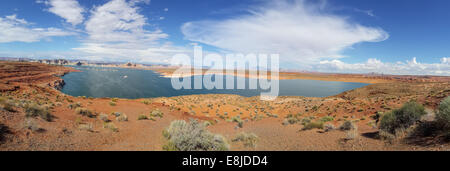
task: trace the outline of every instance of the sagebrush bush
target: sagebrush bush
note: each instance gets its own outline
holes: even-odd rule
[[[152,117],[156,117],[163,118],[164,114],[163,112],[158,109],[156,109],[154,110],[150,113],[151,118]]]
[[[347,131],[352,130],[356,128],[356,125],[351,121],[346,121],[338,128],[343,131]]]
[[[324,125],[324,131],[327,132],[332,131],[336,129],[335,125],[328,123]]]
[[[116,118],[117,121],[122,122],[128,121],[128,116],[124,114],[123,114]]]
[[[446,98],[440,103],[438,111],[436,116],[438,123],[442,125],[444,128],[445,129],[449,130],[450,128],[450,96]]]
[[[93,132],[93,125],[90,123],[86,123],[88,124],[79,124],[78,128],[81,130],[88,131],[89,132]]]
[[[14,112],[15,111],[14,108],[14,103],[13,101],[3,97],[0,97],[0,108],[10,112]]]
[[[80,104],[82,103],[79,102],[75,103],[69,104],[68,108],[71,109],[75,109],[83,106]]]
[[[245,147],[249,147],[256,148],[258,140],[259,139],[257,135],[253,133],[248,133],[242,132],[238,134],[237,135],[232,141],[235,142],[242,142]]]
[[[334,117],[330,116],[324,116],[326,117],[322,117],[320,120],[320,121],[325,123],[326,122],[330,122],[334,120]]]
[[[317,122],[311,122],[307,124],[303,127],[303,130],[320,129],[323,129],[324,123],[319,121]]]
[[[40,106],[39,105],[35,103],[30,103],[32,104],[26,104],[24,108],[25,110],[25,116],[28,117],[38,117],[38,116],[42,118],[42,119],[46,121],[50,121],[52,120],[52,116],[46,107]]]
[[[148,120],[148,117],[145,115],[139,115],[138,118],[138,120]]]
[[[103,128],[108,129],[109,129],[114,132],[118,132],[119,129],[118,129],[114,123],[104,123],[103,126]]]
[[[418,121],[419,121],[422,116],[426,114],[425,110],[423,106],[417,103],[412,101],[413,102],[408,102],[406,103],[399,109],[394,110],[384,115],[381,120],[380,125],[380,129],[384,131],[388,132],[392,134],[395,134],[396,129],[406,129],[413,125]]]
[[[205,126],[196,120],[192,120],[189,122],[182,120],[178,120],[172,122],[169,127],[163,133],[164,137],[168,140],[167,144],[163,146],[163,150],[170,151],[224,151],[229,150],[229,146],[223,136],[217,134],[213,134],[206,130]]]
[[[79,107],[75,109],[76,114],[80,114],[80,115],[89,117],[93,117],[93,113],[88,109]]]
[[[107,114],[103,114],[103,113],[99,115],[99,119],[105,122],[109,122],[110,121]]]

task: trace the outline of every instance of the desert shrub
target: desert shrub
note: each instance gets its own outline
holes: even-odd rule
[[[117,105],[116,102],[109,102],[109,105],[112,106],[116,106]]]
[[[350,130],[349,129],[346,133],[346,137],[345,140],[353,140],[359,137],[358,129],[355,125],[354,129]]]
[[[335,125],[327,123],[327,124],[324,125],[324,130],[327,132],[332,131],[336,129]]]
[[[148,117],[146,115],[142,115],[142,114],[138,116],[138,120],[148,120]]]
[[[109,129],[114,132],[118,132],[119,129],[117,128],[115,124],[110,122],[111,123],[105,123],[103,124],[103,128],[108,129]]]
[[[242,119],[241,120],[240,116],[236,116],[231,119],[232,121],[232,122],[238,123],[237,124],[237,125],[239,128],[243,128],[243,123],[244,123]]]
[[[290,114],[288,115],[287,115],[285,119],[283,121],[283,125],[289,125],[298,123],[300,121],[299,116],[300,118],[301,114],[293,115],[294,114]]]
[[[35,103],[30,103],[32,104],[26,104],[24,108],[25,110],[25,116],[28,117],[38,117],[38,116],[42,118],[42,119],[46,121],[50,121],[52,120],[52,116],[48,110],[48,109]]]
[[[68,108],[71,109],[75,109],[83,106],[80,104],[82,103],[79,102],[75,103],[69,104]]]
[[[92,132],[93,132],[93,125],[90,123],[86,123],[88,124],[79,124],[78,129],[85,131]]]
[[[99,115],[99,119],[105,122],[109,122],[110,121],[107,114],[103,114],[103,113]]]
[[[164,114],[163,112],[158,109],[156,109],[154,110],[150,113],[151,118],[152,117],[156,117],[163,118]]]
[[[75,109],[75,113],[80,115],[89,117],[93,117],[93,113],[88,109],[79,107]]]
[[[417,122],[422,116],[426,114],[425,110],[423,106],[414,102],[408,102],[402,106],[402,108],[392,111],[384,115],[380,123],[380,129],[388,132],[392,134],[395,134],[396,129],[404,129],[408,128]]]
[[[28,129],[34,132],[37,132],[42,130],[39,125],[35,120],[31,119],[26,119],[24,123],[24,128],[27,129]]]
[[[122,122],[128,121],[128,116],[124,114],[123,114],[116,118],[117,121]]]
[[[163,133],[164,137],[168,140],[167,144],[163,146],[163,150],[170,151],[224,151],[229,150],[229,146],[226,142],[225,138],[220,135],[211,133],[206,129],[204,125],[195,120],[191,120],[189,123],[183,120],[178,120],[172,122],[169,127]]]
[[[14,108],[14,102],[11,100],[7,99],[3,97],[0,97],[0,108],[10,112],[14,112],[15,111]]]
[[[6,134],[10,133],[10,132],[9,128],[5,125],[1,123],[0,124],[0,141],[1,143],[4,139]]]
[[[356,126],[353,122],[349,121],[346,121],[338,128],[343,131],[347,131],[352,130],[356,128]]]
[[[319,129],[323,129],[324,123],[319,121],[320,122],[311,122],[307,124],[303,127],[303,130]]]
[[[322,117],[320,120],[320,121],[325,123],[326,122],[330,122],[334,120],[334,117],[330,116],[324,116],[326,117]]]
[[[443,129],[449,130],[450,128],[450,96],[446,98],[440,103],[436,117],[438,123],[442,125],[445,128]]]
[[[111,101],[115,103],[118,102],[119,99],[117,98],[112,98]]]
[[[149,100],[143,100],[142,103],[146,105],[148,105],[152,102]]]
[[[242,142],[245,147],[250,147],[255,148],[257,145],[258,139],[259,139],[257,135],[253,133],[248,133],[242,132],[238,134],[237,135],[232,141],[235,142]]]

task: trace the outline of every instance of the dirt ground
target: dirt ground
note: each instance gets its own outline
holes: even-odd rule
[[[377,112],[386,112],[399,107],[406,102],[414,100],[424,105],[431,116],[441,100],[450,95],[450,83],[447,77],[434,77],[424,82],[422,77],[374,84],[337,95],[332,97],[320,98],[292,97],[280,97],[274,101],[261,101],[258,96],[249,98],[233,95],[202,95],[133,100],[121,99],[74,97],[63,94],[56,89],[64,84],[60,76],[77,70],[67,67],[46,65],[34,63],[0,62],[0,91],[2,97],[14,102],[13,110],[0,109],[0,151],[36,150],[77,151],[150,151],[161,150],[165,141],[161,133],[175,120],[187,120],[191,118],[212,123],[208,128],[211,132],[224,135],[231,145],[231,150],[310,151],[342,151],[417,150],[450,150],[449,144],[433,137],[423,137],[412,140],[402,140],[391,142],[379,139],[377,135],[378,129],[374,117]],[[299,123],[291,124],[282,124],[292,115],[298,116],[300,120],[307,118],[315,122],[329,116],[334,119],[326,123],[337,127],[349,119],[358,125],[357,137],[348,140],[348,132],[336,130],[326,132],[322,129],[302,130],[304,126]],[[28,119],[22,106],[30,101],[49,108],[53,117],[52,121],[46,121],[38,117]],[[255,133],[259,138],[256,147],[246,147],[239,143],[230,141],[240,132]],[[68,106],[77,104],[93,113],[95,117],[82,116]],[[164,113],[164,117],[155,117],[151,120],[137,120],[140,115],[148,115],[156,109]],[[121,112],[128,117],[128,121],[119,122],[111,113]],[[107,128],[101,116],[106,116],[115,129]],[[236,118],[242,121],[242,127],[232,120]],[[30,130],[30,123],[38,129]],[[91,129],[84,129],[88,124]]]

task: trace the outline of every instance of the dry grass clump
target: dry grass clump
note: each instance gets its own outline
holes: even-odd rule
[[[80,124],[78,125],[78,129],[85,131],[92,132],[93,132],[93,125],[91,123],[87,123],[85,124]]]
[[[287,115],[285,119],[284,119],[282,124],[286,126],[287,125],[295,124],[299,122],[301,120],[299,119],[302,114],[299,113],[295,115],[291,114]]]
[[[345,121],[340,127],[339,125],[339,129],[343,131],[347,131],[352,130],[356,128],[356,125],[351,121]]]
[[[182,120],[176,120],[178,121],[173,121],[167,129],[163,131],[163,136],[168,140],[167,144],[163,146],[163,150],[170,151],[225,151],[229,150],[229,146],[226,141],[224,137],[220,135],[211,133],[205,128],[204,124],[199,123],[197,120],[192,120],[189,122]]]
[[[71,109],[75,109],[83,106],[81,104],[80,102],[76,102],[78,103],[73,103],[68,105],[68,108]]]
[[[93,114],[89,109],[79,107],[75,109],[75,113],[83,116],[91,117],[95,116]]]
[[[249,147],[256,148],[258,140],[259,139],[257,135],[253,133],[248,133],[242,132],[238,134],[237,135],[232,141],[235,142],[242,142],[245,147]]]
[[[105,123],[103,124],[103,128],[108,129],[109,129],[113,132],[118,132],[119,129],[117,128],[115,124],[110,122],[111,123]]]
[[[316,122],[311,122],[305,125],[302,129],[303,130],[319,129],[323,129],[324,127],[324,123],[320,121]]]
[[[120,116],[115,119],[120,122],[124,122],[128,121],[128,116],[124,114],[121,114]]]
[[[34,132],[38,132],[43,130],[35,120],[31,119],[26,119],[24,122],[24,128],[27,129],[28,129]]]
[[[158,109],[156,109],[154,110],[150,113],[151,118],[152,117],[156,117],[163,118],[164,114],[163,112]]]
[[[34,103],[29,103],[24,106],[25,112],[25,116],[28,117],[39,117],[46,121],[51,121],[53,117],[50,113],[48,109],[49,108],[47,108],[43,106],[39,106],[38,104]]]
[[[327,132],[331,131],[336,130],[336,129],[335,125],[328,123],[324,125],[324,131]]]
[[[145,115],[142,114],[138,116],[138,120],[148,120],[148,117]]]
[[[0,108],[7,111],[12,112],[16,111],[14,109],[14,102],[11,100],[4,97],[0,97]]]
[[[102,113],[102,114],[99,115],[99,119],[103,121],[104,122],[110,122],[110,121],[107,114]]]

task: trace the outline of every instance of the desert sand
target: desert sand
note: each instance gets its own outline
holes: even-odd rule
[[[274,101],[261,101],[258,96],[249,98],[233,95],[201,95],[132,100],[124,99],[73,97],[57,91],[65,83],[59,76],[77,71],[69,67],[57,66],[36,63],[0,62],[0,88],[1,96],[14,102],[12,110],[0,110],[0,151],[35,150],[39,151],[46,150],[71,151],[75,150],[90,151],[124,151],[161,150],[165,141],[161,132],[174,120],[187,120],[191,118],[211,123],[208,128],[211,132],[223,135],[229,142],[232,150],[292,150],[296,151],[310,150],[314,151],[357,150],[450,150],[450,145],[439,137],[420,137],[392,142],[381,140],[376,135],[378,130],[374,116],[378,112],[390,111],[413,99],[425,106],[431,118],[440,101],[450,95],[450,82],[448,77],[383,76],[324,74],[280,73],[280,79],[306,79],[373,83],[372,85],[349,91],[335,96],[322,98],[290,97],[280,97]],[[327,132],[321,129],[302,130],[302,124],[283,124],[285,118],[294,115],[301,119],[308,118],[314,121],[328,116],[335,118],[327,123],[337,127],[345,121],[350,120],[356,123],[358,127],[357,136],[349,140],[346,132],[337,130]],[[38,117],[30,118],[25,116],[24,104],[33,102],[48,108],[52,116],[51,122]],[[240,143],[230,141],[240,132],[256,133],[259,139],[256,147],[245,147]],[[93,117],[84,116],[69,107],[75,103],[92,112]],[[165,114],[161,117],[156,117],[151,120],[138,120],[139,115],[149,115],[153,110],[158,110]],[[129,121],[119,121],[113,115],[116,111],[127,115]],[[169,75],[174,69],[154,69],[164,75]],[[115,129],[105,125],[104,118],[99,116],[106,116]],[[238,117],[242,122],[241,128],[233,119]]]

